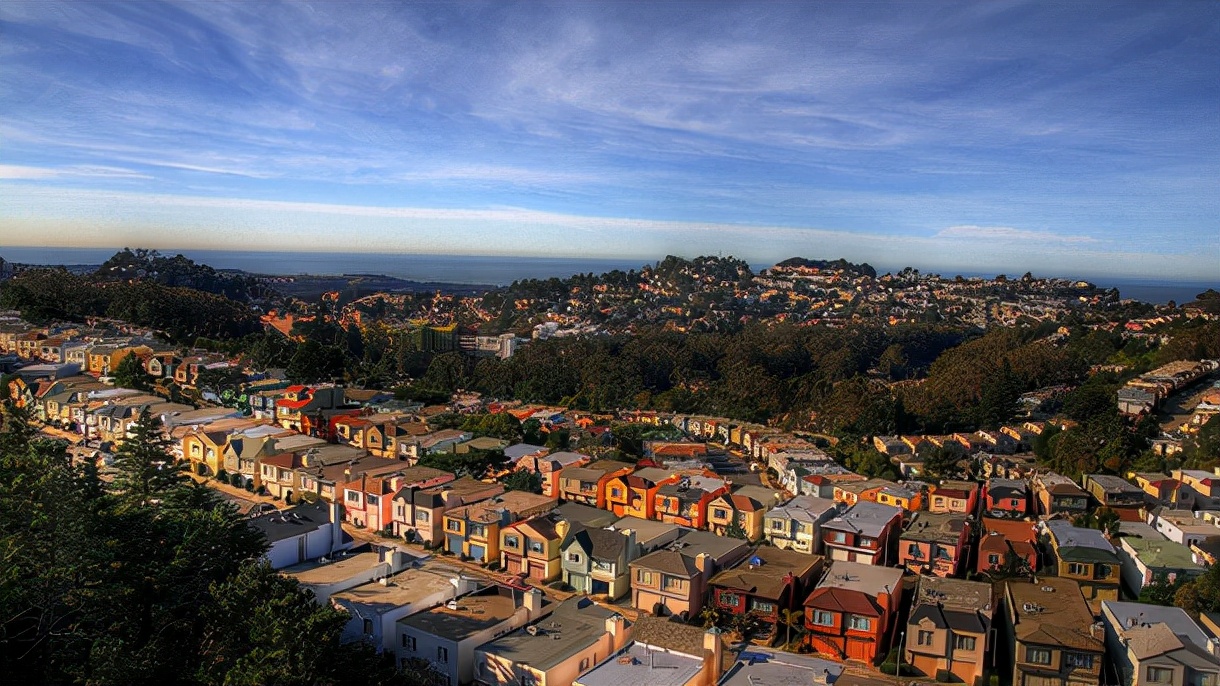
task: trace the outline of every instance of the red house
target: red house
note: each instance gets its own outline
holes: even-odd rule
[[[903,590],[903,570],[851,562],[833,561],[829,571],[805,601],[806,642],[815,652],[834,660],[848,659],[873,664],[888,651],[887,633],[896,621]]]
[[[660,486],[656,491],[654,497],[654,519],[670,524],[674,524],[699,529],[707,529],[708,507],[712,501],[729,490],[729,484],[722,479],[706,475],[683,475],[677,482]]]
[[[1027,562],[1031,570],[1038,570],[1037,539],[1037,531],[1034,522],[984,517],[982,521],[983,532],[979,540],[976,567],[976,572],[983,573],[1003,566],[1009,550]]]
[[[767,546],[757,547],[740,565],[717,573],[709,582],[709,600],[712,607],[736,615],[752,614],[775,628],[783,628],[779,622],[781,610],[797,610],[807,593],[823,570],[824,560],[821,556]]]
[[[984,514],[989,517],[1020,519],[1030,514],[1029,497],[1029,484],[1023,480],[998,478],[992,478],[986,483],[984,499]]]

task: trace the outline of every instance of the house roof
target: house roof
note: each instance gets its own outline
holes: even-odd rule
[[[1095,529],[1077,527],[1065,520],[1047,520],[1043,524],[1051,534],[1056,553],[1062,560],[1069,561],[1119,563],[1118,557],[1114,548],[1101,532]]]
[[[633,629],[633,638],[636,642],[663,649],[701,658],[704,650],[705,629],[666,619],[641,614]]]
[[[992,478],[987,483],[987,490],[989,495],[993,498],[1006,498],[1017,497],[1024,498],[1028,492],[1028,483],[1024,480],[1016,479]]]
[[[635,531],[637,543],[647,549],[651,547],[651,542],[676,530],[684,530],[682,526],[629,516],[616,521],[611,527],[617,531],[630,530]]]
[[[921,511],[915,513],[905,531],[901,535],[899,539],[905,541],[932,542],[948,546],[957,544],[961,539],[961,535],[967,525],[967,518],[963,515],[952,513],[938,513]]]
[[[566,467],[561,472],[561,478],[568,479],[593,480],[599,480],[607,474],[623,470],[629,470],[634,466],[628,463],[609,460],[598,460],[579,467]],[[580,456],[583,458],[588,456]]]
[[[883,610],[875,600],[875,596],[863,590],[834,587],[818,587],[807,597],[804,606],[833,612],[875,617],[883,616]]]
[[[854,505],[841,515],[827,521],[822,524],[823,529],[852,532],[869,537],[879,537],[893,520],[901,517],[902,509],[897,507],[868,501],[861,501]]]
[[[503,451],[505,456],[510,460],[514,462],[525,456],[534,454],[547,452],[547,448],[543,446],[539,446],[525,443],[520,443],[506,447]]]
[[[805,495],[794,497],[780,506],[769,511],[766,516],[768,519],[775,518],[785,518],[811,522],[815,521],[827,512],[838,507],[839,503],[831,499]]]
[[[612,512],[574,502],[565,502],[555,509],[554,515],[573,524],[579,524],[584,526],[600,528],[609,526],[620,519]]]
[[[779,600],[789,575],[798,579],[805,577],[823,564],[823,557],[767,546],[760,546],[753,551],[736,567],[722,571],[714,576],[709,583],[713,585],[740,590],[762,598]]]
[[[580,546],[589,557],[606,561],[613,561],[619,558],[626,546],[627,536],[618,531],[596,528],[584,528],[574,534],[572,544]]]
[[[536,633],[532,634],[523,627],[478,647],[477,651],[495,655],[512,663],[526,665],[535,670],[546,671],[558,666],[571,657],[593,646],[607,633],[606,620],[618,613],[597,605],[587,598],[573,597],[558,604],[549,616],[533,624]]]
[[[1146,538],[1138,536],[1123,536],[1117,540],[1119,545],[1128,549],[1142,564],[1151,569],[1164,568],[1181,570],[1188,569],[1197,569],[1202,571],[1202,567],[1194,561],[1193,555],[1190,549],[1184,545],[1166,539],[1158,533],[1155,538]]]
[[[908,624],[916,624],[926,617],[939,628],[949,628],[977,633],[986,633],[990,628],[996,609],[992,586],[986,583],[931,576],[920,576]]]
[[[373,613],[381,615],[421,601],[440,592],[452,589],[451,580],[460,576],[460,569],[440,564],[433,560],[427,560],[421,567],[408,569],[388,578],[384,583],[374,581],[331,595],[332,600],[347,603],[359,604],[361,614]]]
[[[719,682],[719,686],[803,686],[816,683],[818,678],[825,678],[825,683],[838,685],[843,677],[844,665],[819,658],[751,646],[739,654],[737,661]]]
[[[493,627],[513,616],[519,604],[515,599],[521,592],[498,585],[456,599],[456,610],[444,605],[399,619],[398,624],[419,632],[460,642],[477,633]],[[543,605],[550,604],[549,600],[543,598]]]
[[[1108,494],[1113,493],[1128,493],[1132,494],[1143,493],[1142,489],[1120,477],[1112,475],[1096,474],[1089,474],[1084,477],[1086,483],[1091,482],[1095,483],[1102,487],[1103,491]]]
[[[1132,602],[1104,601],[1102,605],[1102,615],[1112,620],[1110,628],[1121,638],[1131,638],[1131,648],[1136,654],[1137,659],[1144,659],[1180,649],[1187,645],[1192,645],[1204,651],[1211,651],[1209,635],[1181,608]],[[1220,665],[1212,656],[1213,665]]]
[[[302,504],[285,510],[273,512],[249,519],[247,524],[262,534],[269,544],[309,533],[330,522],[329,504],[320,501],[313,504]]]
[[[1026,581],[1008,581],[1005,588],[1009,611],[1014,620],[1016,638],[1022,642],[1099,652],[1103,651],[1102,639],[1092,636],[1091,627],[1094,622],[1093,614],[1075,581],[1066,578],[1039,576],[1037,584]]]
[[[887,586],[891,589],[897,588],[903,578],[903,569],[877,566],[854,562],[840,561],[832,561],[829,569],[818,583],[817,588],[833,588],[862,591],[875,595]]]
[[[651,648],[648,644],[638,641],[632,643],[616,655],[614,659],[607,659],[574,680],[574,686],[684,686],[697,676],[703,668],[702,652],[691,654]],[[653,618],[640,617],[640,622]],[[639,634],[639,621],[634,632]]]

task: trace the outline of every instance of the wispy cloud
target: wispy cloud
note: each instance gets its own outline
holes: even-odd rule
[[[1028,230],[1009,227],[988,227],[969,225],[959,225],[945,228],[936,234],[937,238],[961,239],[1002,242],[1031,242],[1076,244],[1087,243],[1097,243],[1098,239],[1085,235],[1067,235],[1044,231]]]
[[[128,169],[114,167],[92,166],[75,166],[55,168],[0,164],[0,179],[13,180],[43,180],[88,178],[97,179],[151,179],[151,176]]]

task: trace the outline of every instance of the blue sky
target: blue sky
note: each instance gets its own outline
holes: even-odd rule
[[[1220,2],[1089,2],[559,3],[88,3],[0,2],[0,245],[26,245],[371,251],[654,258],[722,252],[757,262],[801,255],[952,271],[1220,279]]]

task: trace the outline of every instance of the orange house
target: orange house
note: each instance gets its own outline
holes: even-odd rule
[[[654,519],[667,523],[701,529],[707,529],[709,503],[729,491],[729,483],[715,476],[698,475],[682,475],[678,481],[660,486],[654,497]]]
[[[562,500],[580,503],[607,510],[606,504],[607,488],[610,479],[632,473],[636,466],[629,463],[607,460],[600,460],[583,465],[564,468],[559,474],[559,496]]]
[[[667,470],[656,468],[643,468],[631,474],[618,476],[610,480],[607,487],[607,508],[619,517],[632,516],[643,519],[655,519],[655,498],[658,490],[661,486],[678,482],[680,477]]]
[[[806,642],[816,652],[837,661],[847,659],[873,664],[888,652],[887,634],[896,620],[902,594],[903,570],[835,560],[829,571],[805,601],[805,626],[808,631]]]

